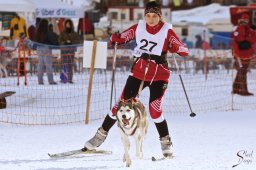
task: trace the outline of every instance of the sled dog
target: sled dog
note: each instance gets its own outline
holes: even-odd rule
[[[147,132],[148,125],[148,121],[144,105],[138,100],[136,99],[130,99],[128,100],[122,100],[120,101],[117,109],[117,113],[116,115],[118,123],[118,128],[120,132],[122,141],[124,147],[124,151],[123,162],[126,162],[126,166],[129,167],[131,164],[131,160],[128,151],[130,147],[130,145],[129,136],[133,136],[135,138],[136,144],[136,156],[140,158],[140,160],[143,156],[142,148],[142,144]]]

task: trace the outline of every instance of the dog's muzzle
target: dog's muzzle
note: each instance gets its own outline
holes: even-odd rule
[[[122,124],[123,122],[124,126],[128,126],[131,119],[132,118],[127,119],[125,115],[122,115]]]

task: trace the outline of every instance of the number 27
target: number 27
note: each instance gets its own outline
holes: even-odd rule
[[[150,43],[151,47],[149,49],[150,53],[157,44],[156,42],[149,41],[145,39],[143,39],[139,42],[143,43],[144,41],[144,44],[139,48],[146,51],[147,51],[149,50],[145,47],[149,46]]]

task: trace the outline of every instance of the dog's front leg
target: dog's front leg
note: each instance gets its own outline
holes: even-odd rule
[[[126,135],[122,132],[121,133],[121,137],[124,148],[125,153],[124,154],[123,158],[123,162],[126,162],[126,166],[129,167],[130,167],[131,163],[131,160],[129,155],[130,143],[128,136]]]
[[[141,159],[143,158],[142,145],[143,139],[141,135],[137,135],[135,136],[136,144],[136,156]]]

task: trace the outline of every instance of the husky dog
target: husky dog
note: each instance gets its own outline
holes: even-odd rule
[[[130,145],[129,136],[133,136],[135,138],[136,142],[136,156],[140,158],[140,160],[143,156],[142,147],[142,143],[144,139],[147,132],[148,125],[148,121],[144,105],[138,100],[136,99],[130,99],[123,101],[121,100],[117,109],[117,113],[116,115],[118,123],[118,127],[120,131],[121,137],[125,152],[124,154],[123,161],[126,162],[126,166],[129,167],[131,164],[131,160],[128,151],[130,147]]]

